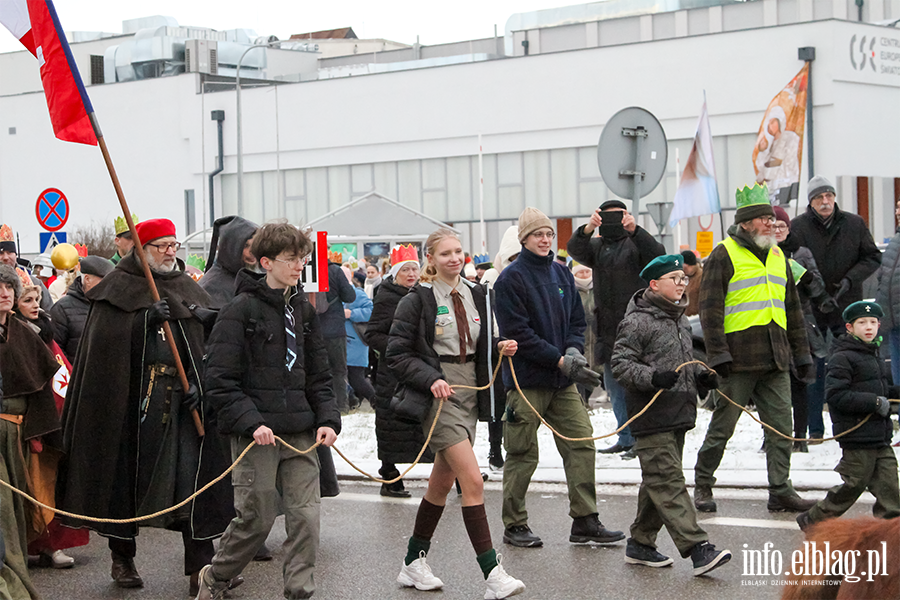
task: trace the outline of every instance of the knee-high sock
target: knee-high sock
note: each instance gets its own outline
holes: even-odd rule
[[[423,498],[421,501],[417,514],[413,534],[408,543],[408,552],[405,561],[407,565],[411,564],[414,560],[418,559],[421,552],[427,553],[430,548],[431,539],[443,512],[444,506],[435,505]]]

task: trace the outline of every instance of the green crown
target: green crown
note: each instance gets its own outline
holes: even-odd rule
[[[124,217],[120,216],[115,219],[114,223],[115,235],[119,235],[129,230],[127,223]],[[140,222],[138,218],[135,214],[132,214],[132,220],[135,225]]]
[[[202,256],[195,254],[190,254],[185,261],[186,264],[197,268],[202,271],[205,271],[206,265],[206,260]]]
[[[736,205],[738,209],[755,205],[770,205],[768,189],[765,183],[760,186],[757,182],[752,188],[745,185],[742,189],[736,189]]]

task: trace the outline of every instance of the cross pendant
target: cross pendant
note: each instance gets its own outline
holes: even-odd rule
[[[166,341],[165,330],[161,326],[158,332],[164,342]]]

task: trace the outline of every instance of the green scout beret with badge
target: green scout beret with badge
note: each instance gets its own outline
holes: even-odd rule
[[[843,312],[842,317],[846,323],[852,323],[857,319],[864,317],[875,317],[879,319],[883,318],[884,314],[883,310],[880,305],[875,302],[869,301],[858,301],[849,305]]]
[[[650,281],[659,279],[663,276],[671,272],[678,271],[683,271],[684,259],[679,253],[674,255],[665,255],[654,258],[640,273],[640,277],[649,283]]]

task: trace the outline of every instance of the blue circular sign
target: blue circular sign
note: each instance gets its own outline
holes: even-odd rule
[[[59,231],[65,224],[69,216],[69,204],[67,198],[60,190],[53,188],[48,188],[39,195],[36,206],[36,216],[39,223],[46,230],[52,232]]]

